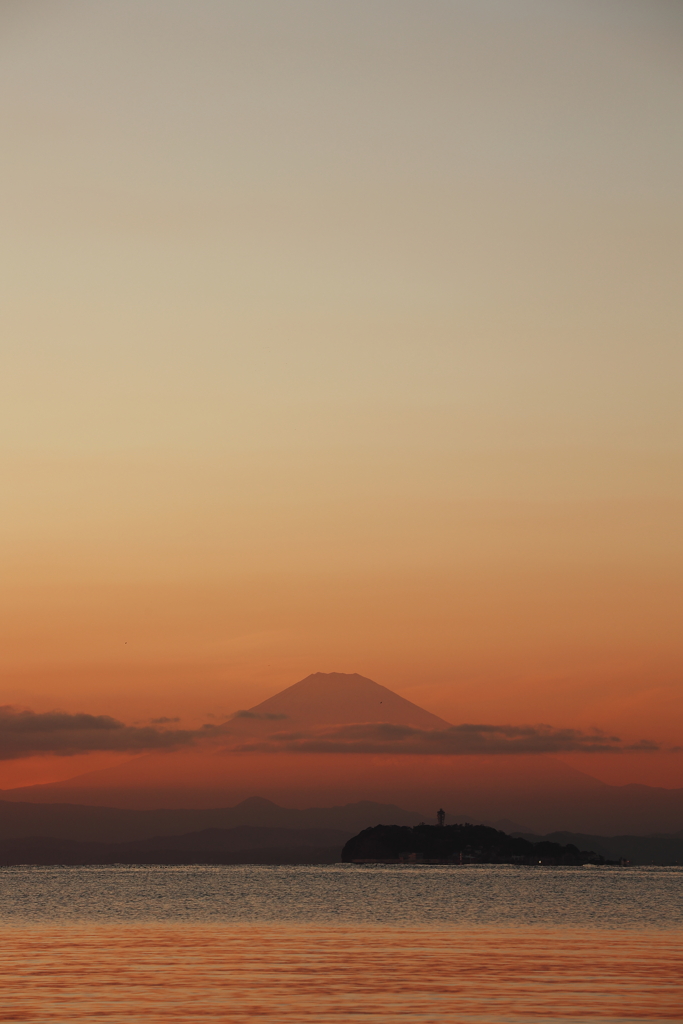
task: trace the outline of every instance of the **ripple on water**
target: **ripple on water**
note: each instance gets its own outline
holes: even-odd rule
[[[681,956],[672,933],[661,932],[648,935],[523,929],[448,929],[257,924],[150,925],[90,925],[20,927],[4,932],[0,1021],[42,1022],[146,1022],[266,1022],[322,1024],[351,1021],[378,1024],[407,1020],[425,1024],[555,1022],[680,1021]]]
[[[15,867],[0,869],[0,919],[6,921],[203,921],[251,921],[380,924],[411,927],[420,924],[439,925],[557,927],[612,929],[683,928],[682,868],[566,868],[487,866],[457,867],[423,866],[238,866],[170,866]]]
[[[0,1021],[129,1024],[260,1021],[299,1024],[419,1022],[423,1024],[499,1024],[680,1021],[682,906],[680,869],[584,870],[580,869],[281,867],[8,868],[0,870],[0,939],[2,943]]]

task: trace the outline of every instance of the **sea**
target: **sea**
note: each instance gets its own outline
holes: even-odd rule
[[[683,1020],[683,868],[448,865],[336,865],[314,866],[166,866],[0,867],[0,1021],[151,1024],[273,1022],[280,1024],[408,1024],[543,1024],[547,1022],[642,1022]]]

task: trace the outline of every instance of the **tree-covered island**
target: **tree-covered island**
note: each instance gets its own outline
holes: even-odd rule
[[[421,824],[413,827],[379,825],[365,829],[346,843],[342,852],[342,863],[386,863],[465,864],[478,863],[509,864],[580,865],[586,863],[604,863],[603,859],[591,851],[581,851],[573,844],[563,845],[547,841],[533,843],[520,837],[515,837],[491,827],[470,824],[434,825]]]

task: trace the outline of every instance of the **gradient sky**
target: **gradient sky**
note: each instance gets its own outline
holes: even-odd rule
[[[245,708],[314,671],[361,672],[453,722],[538,723],[615,731],[627,740],[680,744],[682,595],[681,210],[683,171],[683,9],[677,0],[333,0],[5,1],[0,12],[0,112],[4,134],[0,403],[3,492],[2,704],[113,715],[131,723],[174,715],[190,726]],[[683,785],[681,754],[571,755],[572,762],[607,780]],[[121,755],[19,761],[0,769],[0,786],[67,776]]]

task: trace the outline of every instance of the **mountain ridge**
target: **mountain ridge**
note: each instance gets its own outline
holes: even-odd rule
[[[346,805],[302,809],[281,807],[271,801],[258,797],[252,797],[232,807],[218,807],[206,809],[186,808],[160,808],[149,810],[91,805],[0,801],[0,834],[7,839],[27,838],[41,834],[56,839],[110,842],[135,841],[210,828],[261,827],[337,829],[351,834],[380,820],[398,824],[417,824],[425,817],[423,813],[405,810],[397,806],[364,801]]]
[[[246,826],[229,828],[211,828],[179,835],[155,836],[143,840],[109,842],[89,841],[40,836],[0,840],[0,864],[208,864],[262,863],[267,864],[334,863],[340,859],[343,844],[351,837],[348,831],[329,829],[295,829]]]

